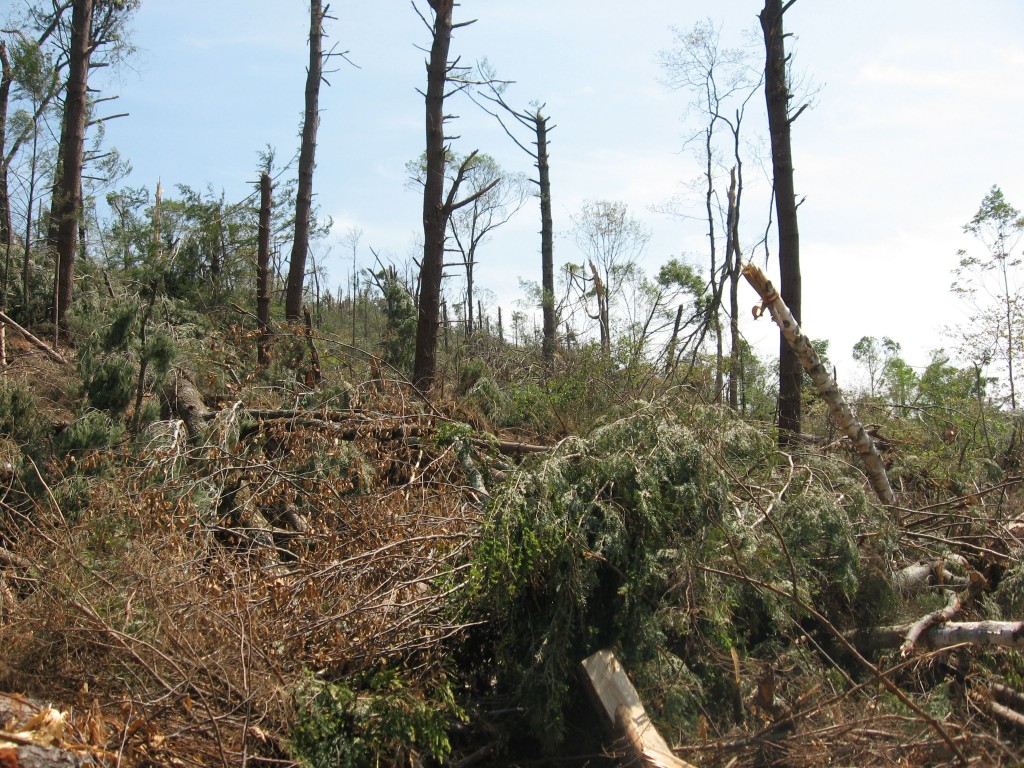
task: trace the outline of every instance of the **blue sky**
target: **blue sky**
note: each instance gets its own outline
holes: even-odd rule
[[[902,343],[909,362],[922,366],[932,348],[953,345],[941,330],[964,320],[948,292],[957,249],[975,247],[960,231],[992,184],[1000,184],[1010,202],[1024,208],[1024,41],[1024,4],[1011,0],[972,3],[914,0],[845,3],[798,0],[786,16],[797,70],[820,87],[814,108],[798,118],[793,133],[797,191],[807,197],[800,209],[805,330],[814,338],[830,338],[842,381],[859,377],[845,358],[862,335],[889,336]],[[456,11],[456,21],[479,19],[456,33],[451,50],[468,64],[486,56],[511,81],[508,100],[524,106],[533,99],[545,102],[554,124],[551,152],[557,263],[578,259],[569,218],[587,198],[622,200],[653,232],[644,262],[651,272],[673,255],[698,261],[706,248],[706,224],[653,211],[682,194],[679,213],[699,213],[700,196],[686,190],[700,169],[682,143],[692,130],[684,121],[687,97],[662,86],[658,52],[673,45],[673,30],[709,17],[731,46],[757,27],[757,0],[636,0],[627,4],[605,0],[466,0]],[[270,143],[285,160],[297,149],[307,54],[308,8],[304,0],[143,0],[134,25],[139,54],[114,87],[122,95],[116,109],[132,115],[110,123],[107,136],[135,166],[130,184],[211,186],[238,200],[252,189],[259,152]],[[408,2],[334,0],[328,35],[360,68],[341,63],[323,92],[315,191],[320,208],[335,219],[335,231],[320,248],[320,257],[340,282],[352,258],[339,239],[350,225],[363,228],[360,260],[369,265],[371,246],[401,262],[411,254],[420,228],[420,200],[406,188],[405,163],[422,152],[424,54],[430,35]],[[518,277],[539,278],[538,216],[532,202],[482,249],[476,280],[510,313],[520,295]],[[508,170],[531,171],[529,160],[472,104],[463,98],[450,103],[457,150],[492,153]],[[750,163],[744,239],[753,242],[765,228],[766,210],[756,191],[767,186]],[[744,313],[744,331],[763,350],[774,350],[776,333],[765,318],[755,323]],[[743,306],[755,303],[751,291],[740,298]],[[751,112],[763,112],[763,98],[757,97]]]

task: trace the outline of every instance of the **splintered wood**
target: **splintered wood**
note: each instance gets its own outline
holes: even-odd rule
[[[611,727],[626,738],[631,749],[642,765],[648,768],[695,768],[690,764],[676,757],[651,721],[627,675],[611,651],[602,650],[583,660],[582,666],[590,692]]]

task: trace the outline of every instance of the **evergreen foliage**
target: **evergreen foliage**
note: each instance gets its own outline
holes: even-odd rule
[[[487,616],[496,650],[499,689],[510,691],[529,710],[531,729],[550,747],[560,742],[580,660],[602,647],[619,648],[627,667],[646,669],[667,688],[647,692],[660,701],[685,678],[687,706],[675,696],[674,726],[693,721],[702,712],[728,718],[728,702],[715,694],[728,672],[714,661],[734,647],[745,653],[789,634],[803,618],[793,602],[756,586],[763,581],[816,606],[839,624],[848,624],[864,556],[856,542],[856,523],[870,510],[857,482],[831,475],[833,487],[822,487],[811,468],[795,474],[782,502],[769,514],[751,488],[779,482],[777,457],[771,440],[722,409],[697,406],[636,405],[634,414],[598,427],[586,438],[566,439],[550,457],[518,472],[494,496],[474,560],[476,609]]]

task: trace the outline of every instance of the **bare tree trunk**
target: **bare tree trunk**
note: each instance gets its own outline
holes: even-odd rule
[[[730,348],[728,397],[729,406],[734,410],[739,410],[740,351],[741,343],[738,320],[738,294],[740,253],[739,242],[739,206],[742,189],[740,178],[735,167],[731,174],[730,185],[728,193],[726,255],[726,270],[729,280]]]
[[[259,365],[265,366],[269,365],[270,309],[269,260],[270,252],[270,233],[272,202],[272,184],[270,174],[263,171],[260,181],[261,202],[259,218],[256,291],[257,305],[257,319],[260,333],[257,344]]]
[[[321,0],[310,0],[309,62],[305,90],[305,110],[298,168],[298,184],[296,200],[295,232],[287,282],[285,315],[288,320],[300,320],[302,313],[302,300],[306,260],[308,255],[317,133],[319,121],[319,90],[322,77],[322,46],[324,13]]]
[[[312,389],[319,385],[322,380],[322,372],[319,354],[315,345],[310,312],[308,308],[303,307],[304,324],[305,328],[304,333],[306,340],[310,358],[310,362],[303,374],[303,383],[308,387]]]
[[[536,131],[537,161],[541,215],[542,295],[543,329],[542,352],[544,360],[549,364],[553,362],[556,345],[556,336],[557,320],[555,309],[555,296],[553,254],[553,222],[551,204],[551,189],[547,134],[547,117],[542,117],[539,107],[533,116]]]
[[[30,161],[25,223],[22,272],[22,303],[26,321],[30,321],[29,304],[29,292],[32,243],[32,230],[33,224],[32,209],[35,204],[36,182],[36,174],[39,155],[38,150],[38,131],[34,125],[31,157]]]
[[[444,198],[445,167],[444,130],[444,100],[448,69],[448,56],[453,25],[452,17],[453,0],[428,0],[435,13],[431,48],[427,71],[428,79],[425,101],[426,113],[426,173],[423,204],[424,251],[421,272],[418,317],[413,379],[417,387],[426,390],[432,386],[436,372],[437,342],[445,236],[449,213],[446,209]]]
[[[597,301],[597,319],[599,324],[601,352],[605,355],[610,355],[610,321],[609,314],[610,306],[606,288],[592,259],[589,264],[591,270],[595,296]]]
[[[4,155],[6,151],[7,140],[6,133],[10,92],[13,79],[13,71],[10,63],[5,40],[0,40],[0,243],[5,246],[9,257],[9,252],[13,245],[13,236],[8,183],[8,164]],[[4,282],[4,300],[6,299],[7,277],[7,269],[5,269]]]
[[[467,295],[465,304],[466,320],[465,338],[468,340],[472,337],[474,330],[474,324],[473,287],[474,285],[473,270],[475,255],[475,246],[471,246],[466,263],[466,291]]]
[[[792,97],[787,80],[783,25],[783,15],[790,2],[784,8],[782,0],[767,0],[759,17],[766,48],[765,83],[766,103],[770,129],[778,233],[781,297],[799,323],[801,313],[801,279],[799,259],[799,238],[792,157],[789,103]],[[803,376],[799,359],[784,338],[780,336],[779,437],[780,444],[787,444],[792,436],[801,432],[801,392]]]
[[[48,243],[58,261],[57,286],[55,293],[55,317],[58,325],[66,331],[66,315],[72,303],[79,221],[82,205],[82,174],[87,107],[89,62],[92,49],[92,34],[93,0],[74,0],[72,8],[71,36],[64,110],[57,174],[54,187]]]

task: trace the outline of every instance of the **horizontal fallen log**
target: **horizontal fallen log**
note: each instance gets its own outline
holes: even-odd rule
[[[918,639],[918,644],[934,650],[966,644],[1024,649],[1024,622],[1014,621],[977,621],[973,622],[950,622],[930,627]],[[898,626],[882,627],[851,633],[850,638],[859,650],[866,651],[877,651],[901,647],[914,624],[906,624]]]
[[[652,723],[643,706],[636,691],[625,672],[612,652],[607,650],[601,650],[584,660],[582,666],[588,689],[608,725],[626,738],[635,759],[648,768],[694,768],[690,764],[676,757]]]
[[[961,588],[969,586],[971,582],[968,577],[955,576],[946,566],[952,564],[962,568],[969,567],[964,558],[952,556],[934,561],[914,563],[894,573],[893,578],[893,585],[899,592],[906,594],[934,586]]]
[[[977,697],[972,697],[980,707],[993,717],[1021,731],[1024,731],[1024,715],[1017,711],[1007,706],[1001,704],[989,698]]]

